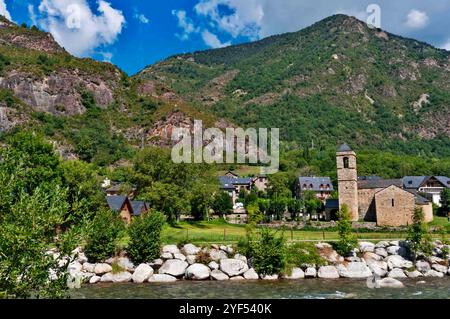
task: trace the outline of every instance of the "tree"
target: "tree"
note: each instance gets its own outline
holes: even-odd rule
[[[441,193],[441,198],[440,202],[441,206],[439,210],[440,214],[443,216],[447,216],[450,212],[450,188],[444,188]]]
[[[352,224],[350,215],[349,210],[347,205],[343,204],[338,214],[339,219],[337,223],[339,241],[335,244],[335,248],[337,252],[341,255],[346,256],[350,254],[357,244],[357,240],[356,236],[352,232]]]
[[[296,198],[292,198],[288,200],[287,204],[287,208],[290,214],[292,219],[295,220],[298,218],[298,214],[301,212],[304,207],[304,204],[302,200],[294,199]]]
[[[221,191],[220,191],[215,194],[212,205],[212,208],[216,214],[221,214],[226,215],[232,213],[233,209],[233,204],[232,200],[230,196],[227,192]]]
[[[147,188],[141,197],[150,203],[155,210],[163,212],[167,217],[169,223],[174,224],[178,219],[179,215],[183,212],[190,212],[190,203],[186,194],[187,190],[173,183],[162,183],[164,182],[153,182],[151,187]]]
[[[125,224],[120,218],[118,214],[114,213],[109,210],[103,209],[98,212],[93,220],[85,234],[86,244],[84,250],[86,255],[90,262],[100,262],[112,257],[116,254],[116,248],[119,239],[125,229]]]
[[[263,228],[260,228],[258,236],[254,239],[249,233],[248,248],[248,252],[253,261],[256,272],[262,275],[269,275],[280,274],[284,267],[286,262],[285,249],[285,239],[283,234],[278,235],[274,232],[264,226]]]
[[[409,226],[407,239],[410,243],[410,247],[413,254],[414,259],[416,259],[419,252],[421,252],[427,255],[431,255],[433,247],[432,243],[432,239],[428,231],[427,225],[424,221],[424,214],[422,208],[415,208],[413,215],[413,222],[411,226]]]
[[[91,219],[99,209],[105,206],[104,196],[98,187],[99,183],[99,177],[92,164],[88,164],[84,162],[76,160],[66,161],[61,163],[62,179],[62,185],[68,189],[68,200],[70,207],[71,216],[72,220],[78,223],[85,218]]]
[[[64,297],[67,288],[66,281],[68,263],[72,260],[63,258],[70,255],[75,246],[75,232],[71,229],[61,234],[57,235],[57,228],[67,222],[67,215],[69,207],[66,190],[61,187],[58,172],[59,159],[55,154],[51,146],[40,137],[30,133],[22,132],[7,139],[8,145],[0,150],[0,297],[13,298],[27,298],[32,296],[39,298],[57,298]],[[52,247],[58,249],[59,255],[53,255],[46,252]]]
[[[159,257],[161,244],[161,234],[165,219],[163,214],[154,212],[156,213],[147,213],[141,216],[134,218],[128,230],[130,241],[127,251],[133,262],[138,263],[150,262]]]
[[[275,216],[277,220],[281,220],[286,210],[287,200],[289,199],[282,197],[278,197],[276,198],[275,198],[270,201],[269,212],[270,214],[275,215]]]
[[[200,183],[195,183],[191,190],[190,194],[190,198],[191,214],[196,220],[203,220],[207,218],[210,207],[211,208],[213,200],[213,194],[220,190],[216,184],[207,184],[199,182]]]

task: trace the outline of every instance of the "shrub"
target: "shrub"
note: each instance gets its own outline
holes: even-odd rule
[[[116,253],[116,245],[125,226],[122,220],[114,213],[108,210],[101,210],[96,215],[89,227],[87,231],[85,253],[90,262],[97,262],[102,261],[112,256]]]
[[[259,232],[259,238],[255,238],[256,240],[249,241],[250,247],[248,256],[253,259],[254,268],[258,274],[267,275],[280,274],[285,266],[285,240],[283,234],[277,236],[276,233],[267,228],[261,228]]]
[[[311,265],[322,266],[327,264],[326,260],[321,257],[317,249],[313,243],[297,243],[287,246],[286,251],[286,261],[285,272],[289,274],[293,267],[299,267],[305,264]]]
[[[341,255],[345,256],[350,254],[357,244],[357,240],[356,236],[352,232],[352,225],[348,208],[344,203],[339,214],[339,220],[337,224],[339,239],[334,245],[335,250]]]
[[[424,222],[424,214],[422,208],[415,208],[413,215],[413,224],[409,227],[407,239],[410,243],[410,247],[413,254],[414,260],[419,251],[428,256],[431,255],[433,248],[432,239],[428,231],[427,225]]]
[[[160,213],[148,213],[134,219],[129,228],[130,244],[129,242],[128,253],[133,262],[140,263],[153,260],[159,257],[161,242],[161,233],[165,220],[164,216]]]
[[[201,250],[196,256],[196,263],[198,263],[208,265],[212,260],[208,252]]]

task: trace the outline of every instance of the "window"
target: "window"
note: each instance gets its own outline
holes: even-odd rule
[[[408,184],[411,185],[412,185],[412,180],[408,181]]]
[[[310,189],[313,189],[313,184],[311,184],[309,185]]]
[[[349,168],[349,159],[348,157],[345,157],[343,158],[344,168]]]
[[[306,189],[307,187],[307,185],[305,184],[303,184],[303,188]]]
[[[395,201],[396,200],[392,199],[392,207],[395,207]]]

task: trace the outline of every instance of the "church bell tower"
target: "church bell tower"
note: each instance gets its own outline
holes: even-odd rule
[[[339,208],[341,209],[343,204],[347,204],[352,221],[358,221],[359,217],[358,209],[357,168],[356,153],[346,144],[342,144],[339,148],[336,154],[337,169],[339,200]]]

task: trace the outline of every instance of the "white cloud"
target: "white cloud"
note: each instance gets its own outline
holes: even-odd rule
[[[423,28],[428,24],[429,18],[426,12],[413,9],[408,13],[407,17],[406,26],[407,26],[414,29],[419,29]]]
[[[202,0],[193,8],[198,15],[207,17],[216,25],[218,29],[229,34],[235,38],[238,36],[245,36],[251,39],[256,39],[260,37],[261,26],[264,16],[264,11],[263,6],[265,1],[257,0],[248,0],[244,1],[236,0]],[[226,13],[221,12],[220,8],[226,8]]]
[[[99,52],[99,54],[103,57],[103,61],[106,62],[111,62],[112,58],[113,58],[113,54],[110,52]]]
[[[122,12],[112,7],[111,4],[103,0],[98,0],[98,14],[94,13],[89,6],[86,0],[43,0],[39,6],[40,19],[39,20],[39,25],[50,32],[58,43],[64,47],[71,53],[80,56],[90,55],[97,48],[114,43],[121,32],[125,24],[125,19]]]
[[[10,21],[12,21],[11,15],[10,14],[8,10],[6,5],[5,0],[0,0],[0,15],[6,16],[4,17]]]
[[[134,18],[138,20],[143,24],[149,24],[150,20],[143,14],[137,13],[137,11],[134,15]]]
[[[32,4],[29,4],[27,8],[28,10],[29,17],[32,22],[33,25],[37,25],[38,24],[36,15],[34,7]]]
[[[199,29],[195,27],[191,19],[186,15],[186,11],[182,10],[172,10],[172,15],[176,16],[178,21],[178,26],[184,31],[180,34],[176,34],[177,37],[184,41],[184,40],[188,40],[191,34],[194,33],[198,33]]]
[[[450,39],[448,42],[441,46],[441,48],[446,50],[450,51]]]
[[[206,44],[212,48],[220,48],[225,47],[231,45],[231,43],[230,42],[222,43],[216,35],[207,30],[204,30],[202,33],[202,38]]]

